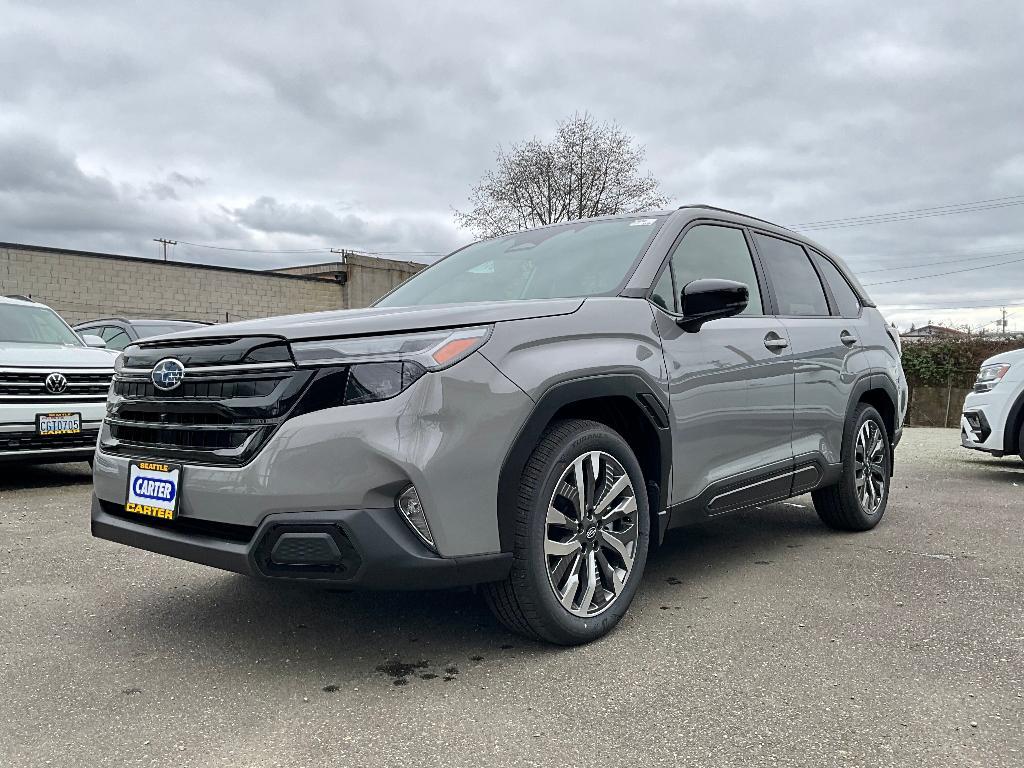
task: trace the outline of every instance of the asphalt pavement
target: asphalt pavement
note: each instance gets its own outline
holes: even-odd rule
[[[1024,766],[1024,462],[961,450],[956,430],[909,429],[897,453],[897,471],[886,517],[876,531],[839,535],[821,526],[806,496],[674,532],[649,564],[645,580],[626,619],[612,635],[587,647],[564,649],[535,644],[503,631],[474,592],[352,593],[269,584],[90,538],[88,526],[90,479],[86,464],[0,468],[0,766],[502,766],[506,765],[865,766]]]

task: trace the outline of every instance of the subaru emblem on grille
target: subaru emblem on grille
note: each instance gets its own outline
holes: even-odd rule
[[[171,358],[166,358],[157,363],[151,373],[151,380],[156,388],[166,391],[176,389],[181,383],[185,374],[185,369],[183,364],[178,360]]]
[[[53,372],[45,379],[45,388],[52,394],[61,394],[67,389],[68,383],[65,376],[58,372]]]

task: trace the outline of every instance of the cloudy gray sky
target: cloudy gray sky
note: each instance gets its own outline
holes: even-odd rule
[[[647,164],[674,203],[706,202],[793,224],[1024,195],[1024,6],[1018,0],[972,4],[925,2],[725,2],[336,2],[12,3],[0,4],[0,240],[155,256],[154,236],[238,249],[357,248],[424,260],[468,241],[451,219],[501,143],[550,134],[557,120],[579,110],[618,123],[647,147]],[[1024,329],[1024,261],[981,270],[980,266],[1024,257],[1024,204],[971,212],[809,232],[851,263],[869,289],[894,320],[985,323],[996,318],[996,309],[951,307],[1010,304],[1010,324]],[[244,266],[272,266],[322,259],[323,254],[218,251],[178,245],[174,258]],[[972,271],[928,279],[887,281],[971,267]]]

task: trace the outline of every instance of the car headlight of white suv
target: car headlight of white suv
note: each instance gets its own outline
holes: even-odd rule
[[[976,379],[974,389],[979,392],[991,391],[1003,378],[1009,370],[1011,366],[1005,363],[983,365],[980,370]]]

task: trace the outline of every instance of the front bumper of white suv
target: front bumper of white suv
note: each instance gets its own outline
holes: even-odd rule
[[[106,396],[113,373],[112,369],[93,368],[89,369],[69,368],[3,367],[0,371],[0,462],[54,462],[86,460],[92,457],[105,410]],[[46,434],[40,430],[39,417],[51,414],[70,414],[77,417],[79,431],[65,434]],[[58,393],[47,391],[46,380],[55,372],[64,378]]]

